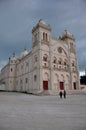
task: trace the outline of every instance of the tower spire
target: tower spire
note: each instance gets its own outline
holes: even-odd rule
[[[15,50],[13,53],[13,57],[15,57]]]

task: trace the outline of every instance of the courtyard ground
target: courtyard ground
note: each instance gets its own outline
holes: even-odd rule
[[[0,130],[86,130],[86,95],[82,94],[78,95],[67,95],[67,98],[65,99],[60,99],[59,96],[38,96],[20,93],[2,92],[0,92]]]

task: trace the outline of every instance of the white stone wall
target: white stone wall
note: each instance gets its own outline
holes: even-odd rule
[[[75,43],[74,39],[68,38],[65,39],[65,41],[63,36],[62,39],[54,38],[51,37],[51,29],[49,29],[49,26],[38,23],[39,25],[36,26],[32,33],[32,50],[27,55],[26,52],[22,52],[22,56],[19,57],[15,60],[14,56],[10,65],[8,63],[7,65],[2,71],[0,77],[0,79],[4,79],[6,86],[6,90],[13,90],[32,93],[36,91],[43,91],[43,81],[47,81],[48,83],[48,90],[60,91],[60,82],[63,82],[64,84],[64,89],[69,90],[74,88],[73,84],[76,83],[76,88],[79,89],[79,79],[77,63],[77,59],[76,52]],[[44,34],[45,32],[47,41],[46,42],[43,38],[43,32]],[[54,63],[54,58],[56,58],[56,63]],[[44,61],[44,56],[47,57],[47,61],[46,58]],[[61,62],[61,63],[59,62],[60,60]]]

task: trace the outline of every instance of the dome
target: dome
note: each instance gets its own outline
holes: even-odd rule
[[[64,35],[62,36],[67,35],[71,36],[71,33],[66,30],[64,30],[63,34]]]
[[[16,57],[13,57],[9,60],[14,61],[16,60]]]
[[[28,51],[26,49],[20,54],[20,58],[22,58],[28,54]]]
[[[15,53],[13,53],[13,56],[9,59],[12,61],[16,61]]]
[[[46,24],[42,19],[41,19],[40,18],[39,23],[47,25]]]
[[[66,30],[65,29],[62,35],[62,39],[67,38],[71,38],[69,39],[75,40],[74,35],[73,35],[69,32]]]

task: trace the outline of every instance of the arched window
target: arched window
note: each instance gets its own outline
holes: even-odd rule
[[[61,65],[61,61],[59,61],[60,66]]]
[[[67,64],[64,60],[64,64],[66,67]]]
[[[48,59],[48,58],[47,54],[44,54],[43,59],[43,61],[47,61]]]
[[[76,66],[75,65],[75,62],[73,60],[72,62],[72,67]]]
[[[28,78],[25,78],[26,85],[28,82]]]
[[[34,81],[37,81],[37,75],[34,75]]]
[[[43,31],[43,40],[45,40],[45,33]]]
[[[59,58],[58,63],[58,69],[62,69],[62,60],[63,59]]]
[[[53,63],[57,64],[55,63],[57,63],[57,58],[55,56],[53,59]]]
[[[11,69],[11,73],[13,71],[12,67]]]
[[[47,36],[47,32],[46,35],[46,42],[48,40]]]
[[[62,59],[60,57],[58,63],[59,64],[61,65],[62,63]]]
[[[65,69],[66,71],[67,67],[67,60],[65,59],[63,63],[63,69]]]
[[[47,33],[43,32],[43,39],[44,41],[48,41],[48,38]]]
[[[66,59],[64,59],[64,65],[66,66],[68,64],[68,60]]]

